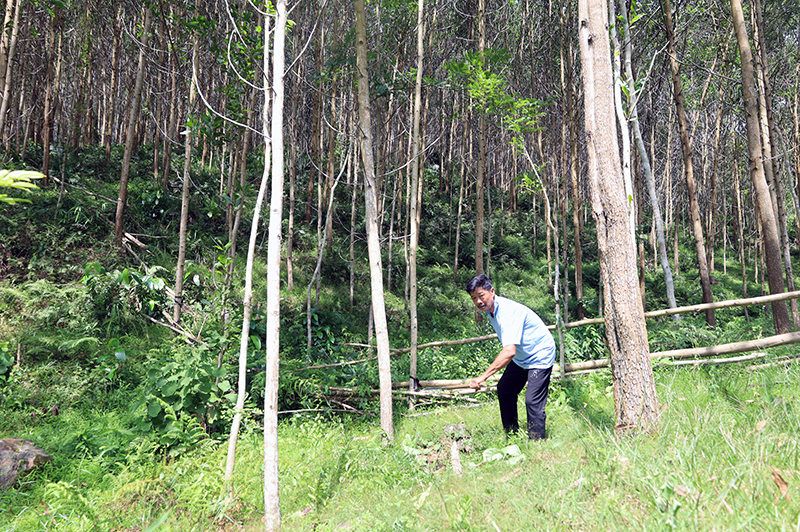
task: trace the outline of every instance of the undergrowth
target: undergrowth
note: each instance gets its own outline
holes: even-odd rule
[[[396,441],[387,443],[373,422],[353,417],[339,419],[308,414],[284,419],[279,426],[280,486],[283,530],[414,530],[795,530],[800,516],[800,426],[797,364],[759,369],[743,367],[656,368],[656,380],[663,413],[656,431],[622,439],[613,434],[613,407],[608,373],[552,385],[548,414],[548,440],[537,442],[503,435],[496,406],[492,397],[477,405],[454,406],[396,414]],[[3,410],[14,413],[0,424],[2,436],[11,432],[37,440],[55,456],[54,462],[25,478],[19,486],[1,494],[0,530],[143,530],[163,517],[162,531],[223,530],[257,530],[261,525],[263,443],[256,418],[246,415],[230,491],[221,482],[226,446],[221,438],[204,439],[178,458],[153,459],[153,446],[126,431],[132,413],[121,405],[131,396],[123,391],[119,407],[107,413],[83,404],[36,422],[23,422],[32,410],[17,414],[10,395],[3,396]],[[463,424],[468,432],[460,456],[463,474],[453,474],[446,435],[450,424]]]

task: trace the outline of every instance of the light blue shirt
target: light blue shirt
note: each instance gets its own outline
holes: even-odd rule
[[[551,367],[555,363],[556,350],[555,343],[552,335],[540,317],[532,310],[524,305],[500,296],[494,296],[494,314],[486,313],[502,345],[515,345],[516,351],[513,361],[523,369],[543,369]]]

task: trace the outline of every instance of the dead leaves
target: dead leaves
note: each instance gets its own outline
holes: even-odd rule
[[[772,472],[772,479],[778,488],[780,493],[781,494],[776,494],[775,501],[776,505],[781,499],[785,499],[788,503],[790,501],[789,492],[788,493],[789,488],[788,483],[783,477],[780,470],[777,469]]]

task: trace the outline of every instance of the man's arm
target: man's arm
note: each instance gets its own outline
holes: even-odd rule
[[[486,371],[478,377],[471,379],[470,383],[470,387],[476,389],[480,389],[487,379],[501,369],[505,368],[516,354],[516,347],[514,344],[510,344],[503,347],[501,351]]]

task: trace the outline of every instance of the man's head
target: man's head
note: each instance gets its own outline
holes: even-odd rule
[[[466,286],[466,290],[469,294],[473,302],[478,310],[485,311],[490,313],[494,313],[494,305],[495,291],[489,278],[485,274],[480,274],[470,279]]]

